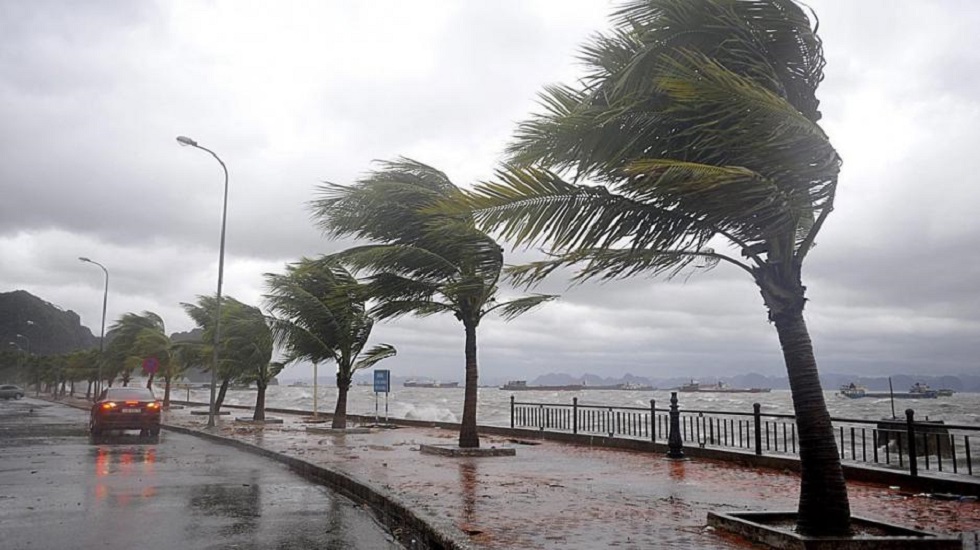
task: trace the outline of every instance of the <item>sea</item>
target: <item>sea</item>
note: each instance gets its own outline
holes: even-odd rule
[[[825,398],[830,415],[835,418],[878,420],[895,417],[905,420],[905,409],[912,409],[916,420],[942,420],[947,424],[980,426],[980,393],[956,393],[951,396],[932,399],[894,399],[894,406],[889,398],[847,398],[834,391],[826,391]],[[375,393],[372,386],[352,386],[348,396],[348,414],[455,423],[462,417],[464,388],[407,388],[393,385],[390,393]],[[577,396],[579,405],[593,405],[648,408],[652,399],[658,409],[669,407],[670,390],[635,391],[631,390],[526,391],[510,391],[492,387],[479,387],[478,392],[478,425],[510,426],[510,397],[521,403],[570,404]],[[717,412],[752,412],[754,403],[759,403],[763,414],[793,414],[790,390],[773,390],[768,393],[677,393],[680,410],[699,410]],[[267,388],[266,407],[314,411],[314,386],[290,386],[280,385]],[[332,413],[336,402],[337,388],[320,384],[316,389],[317,412]],[[224,401],[228,404],[254,406],[256,390],[229,390]],[[209,401],[209,388],[173,389],[173,398],[201,402]],[[162,389],[156,388],[156,393],[162,396]]]

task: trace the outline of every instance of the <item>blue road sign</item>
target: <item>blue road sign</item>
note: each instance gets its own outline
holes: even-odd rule
[[[374,370],[374,393],[390,393],[390,370]]]

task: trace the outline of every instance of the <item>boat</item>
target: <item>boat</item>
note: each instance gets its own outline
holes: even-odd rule
[[[693,380],[683,385],[676,389],[681,392],[712,393],[767,393],[771,392],[771,388],[732,388],[720,381],[715,384],[705,386]]]
[[[937,396],[940,397],[948,397],[952,396],[955,392],[955,391],[951,389],[947,389],[943,388],[944,389],[940,389],[936,390]]]
[[[851,383],[840,387],[840,395],[849,398],[893,398],[900,399],[932,399],[938,397],[938,391],[930,389],[927,385],[920,383],[915,383],[908,392],[904,393],[882,392],[869,392],[865,387]]]
[[[437,388],[441,389],[450,388],[458,388],[459,382],[424,381],[417,380],[406,380],[403,384],[404,387],[417,388]]]
[[[601,385],[597,386],[583,385],[581,389],[588,390],[616,390],[639,391],[652,391],[657,389],[650,385],[629,382],[611,385]]]
[[[514,391],[578,391],[588,388],[582,384],[529,386],[525,380],[516,380],[514,381],[509,381],[504,385],[500,387],[501,390]]]

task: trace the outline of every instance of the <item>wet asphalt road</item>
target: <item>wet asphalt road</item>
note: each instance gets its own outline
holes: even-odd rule
[[[135,431],[93,442],[87,434],[87,412],[28,398],[19,400],[0,400],[0,549],[50,549],[128,548],[144,550],[165,549],[377,549],[402,548],[365,509],[321,486],[306,481],[279,463],[190,436],[164,431],[158,440],[140,438]]]

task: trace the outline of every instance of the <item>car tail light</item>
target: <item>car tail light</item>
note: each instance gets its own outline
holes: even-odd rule
[[[128,406],[136,406],[140,404],[140,402],[138,401],[127,401],[124,403]]]
[[[117,408],[118,405],[114,402],[106,402],[101,405],[103,410],[110,410],[116,408]]]
[[[149,409],[159,409],[160,407],[160,403],[155,401],[147,403],[146,408]]]

